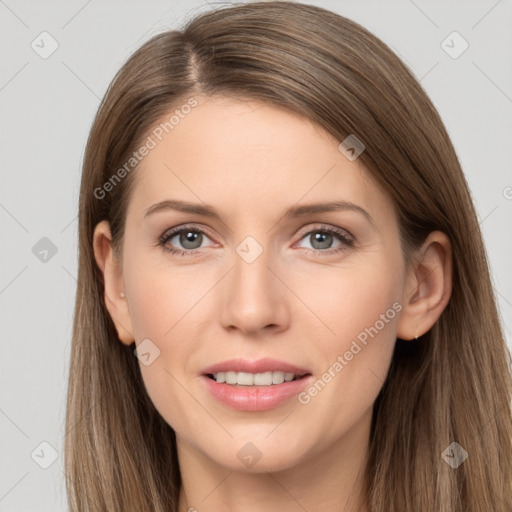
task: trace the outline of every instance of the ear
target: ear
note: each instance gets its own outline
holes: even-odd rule
[[[422,246],[413,256],[406,281],[402,303],[403,308],[397,326],[397,337],[406,340],[411,340],[424,334],[433,326],[440,316],[448,303],[452,289],[452,252],[450,240],[443,232],[435,231],[429,234]]]
[[[104,293],[105,303],[108,311],[115,325],[120,341],[129,346],[134,340],[131,318],[129,312],[127,300],[124,294],[124,287],[121,266],[115,257],[111,242],[112,242],[109,222],[104,220],[97,224],[95,228],[93,242],[94,251],[96,262],[102,273],[105,286]]]

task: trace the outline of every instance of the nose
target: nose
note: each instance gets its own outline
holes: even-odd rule
[[[223,290],[221,321],[225,329],[232,330],[238,330],[246,335],[257,335],[267,331],[276,332],[287,328],[289,321],[289,296],[290,292],[286,287],[279,264],[265,248],[253,261],[242,252],[234,252],[233,267],[226,278]]]

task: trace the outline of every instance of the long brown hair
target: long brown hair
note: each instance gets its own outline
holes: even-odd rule
[[[145,390],[133,348],[121,344],[104,302],[104,283],[93,254],[93,232],[98,221],[110,220],[114,246],[119,249],[136,168],[114,183],[112,179],[157,121],[196,95],[219,95],[260,100],[310,119],[341,141],[353,133],[366,145],[359,159],[391,196],[399,216],[402,245],[406,259],[433,229],[445,232],[452,242],[453,288],[450,301],[435,326],[414,345],[397,340],[388,376],[374,405],[369,456],[365,470],[365,488],[370,512],[462,512],[466,510],[508,512],[512,509],[512,417],[510,407],[512,388],[508,351],[501,328],[479,224],[464,175],[454,149],[436,109],[414,76],[387,45],[356,23],[322,8],[294,2],[257,2],[226,7],[198,15],[181,30],[168,31],[153,37],[127,60],[113,80],[99,108],[90,133],[84,158],[79,207],[79,268],[68,388],[65,445],[65,469],[69,503],[71,511],[176,512],[180,483],[174,431],[157,412]],[[468,453],[468,459],[455,469],[441,456],[454,441]],[[97,192],[110,180],[108,193]]]

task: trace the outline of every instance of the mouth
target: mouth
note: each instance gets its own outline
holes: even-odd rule
[[[250,361],[242,359],[234,359],[215,364],[203,370],[201,379],[210,395],[216,400],[229,408],[247,412],[268,411],[288,402],[311,384],[314,378],[309,370],[275,359],[265,358],[255,361]]]
[[[270,371],[258,373],[227,371],[223,372],[211,373],[206,374],[207,377],[218,383],[222,383],[233,386],[246,386],[250,387],[261,386],[268,386],[279,385],[285,382],[290,382],[299,380],[312,374],[309,373],[297,373],[281,371]]]

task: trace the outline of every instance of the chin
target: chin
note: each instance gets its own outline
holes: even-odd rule
[[[215,452],[211,452],[211,445],[203,453],[212,461],[229,470],[246,473],[256,473],[277,472],[293,468],[307,458],[304,444],[297,439],[294,443],[289,443],[286,439],[277,437],[271,440],[263,437],[258,438],[249,436],[244,436],[226,443],[221,446],[217,445]],[[300,451],[296,446],[300,446]]]

